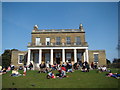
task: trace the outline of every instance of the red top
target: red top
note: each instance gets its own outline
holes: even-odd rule
[[[61,71],[62,70],[66,71],[66,68],[65,67],[61,67]]]

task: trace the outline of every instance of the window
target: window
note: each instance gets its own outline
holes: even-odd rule
[[[45,62],[50,62],[50,54],[49,53],[45,53]]]
[[[60,37],[56,37],[56,45],[60,45],[61,43],[61,38]]]
[[[40,38],[38,36],[36,39],[36,45],[40,45]]]
[[[70,37],[66,37],[66,41],[67,45],[71,44],[71,40]]]
[[[81,61],[82,57],[82,53],[77,53],[77,61]]]
[[[100,54],[94,54],[94,62],[98,62],[98,55]]]
[[[80,45],[81,43],[80,37],[76,37],[75,39],[76,43],[76,45]]]
[[[39,63],[39,53],[34,53],[34,61],[35,63]]]
[[[46,45],[50,45],[50,38],[48,36],[46,39]]]
[[[61,53],[56,53],[56,58],[60,58],[61,57]]]
[[[18,59],[18,63],[21,64],[22,64],[22,63],[24,59],[24,55],[19,55]]]
[[[66,60],[72,61],[71,60],[71,53],[66,53]]]

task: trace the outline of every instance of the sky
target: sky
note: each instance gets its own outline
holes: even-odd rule
[[[25,51],[27,50],[27,46],[28,42],[31,42],[31,32],[33,29],[33,27],[36,23],[39,27],[39,29],[77,29],[79,28],[79,24],[82,23],[84,28],[86,37],[85,38],[88,43],[89,47],[89,50],[106,50],[106,58],[112,61],[113,59],[118,57],[117,45],[118,43],[118,3],[116,2],[3,2],[2,5],[2,52],[0,53],[3,53],[5,49],[17,49]]]

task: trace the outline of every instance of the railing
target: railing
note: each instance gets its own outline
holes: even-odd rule
[[[37,44],[33,43],[28,43],[28,47],[31,46],[88,46],[87,42],[78,42],[80,43],[76,42],[73,42],[69,43],[41,43]]]
[[[50,29],[44,30],[45,29],[41,30],[35,31],[33,29],[33,32],[81,32],[81,30],[79,29]]]

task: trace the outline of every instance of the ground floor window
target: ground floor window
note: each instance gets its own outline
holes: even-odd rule
[[[61,53],[56,53],[56,63],[59,64],[60,64],[60,61]]]
[[[66,60],[71,61],[71,53],[66,53]]]
[[[49,53],[45,53],[45,61],[46,63],[50,62],[50,54]]]
[[[77,61],[81,61],[82,59],[82,53],[77,53]]]
[[[19,61],[18,59],[19,63],[23,63],[22,62],[24,58],[24,55],[19,55],[19,59],[18,57]]]
[[[35,63],[39,63],[39,53],[34,53],[34,61]]]
[[[98,56],[100,55],[98,54],[94,54],[94,62],[98,62],[99,60]]]

